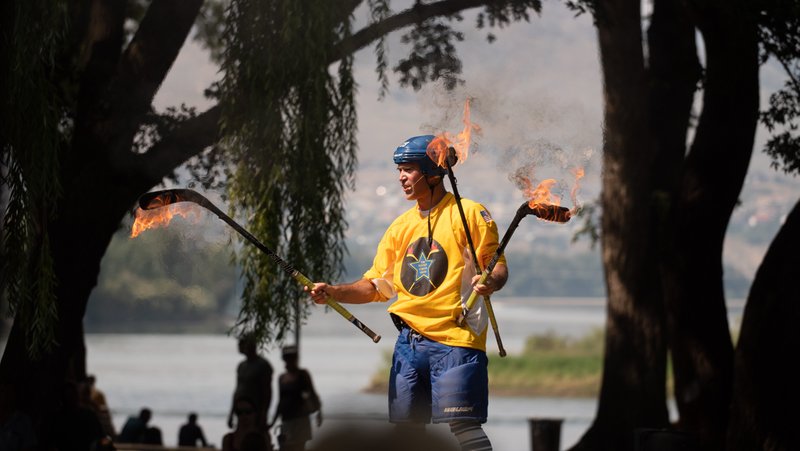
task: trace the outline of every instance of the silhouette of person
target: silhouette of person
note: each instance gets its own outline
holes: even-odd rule
[[[201,446],[206,447],[207,443],[202,429],[197,422],[198,415],[192,411],[188,416],[187,423],[181,426],[179,429],[178,445],[183,446],[196,447],[198,442],[200,442]]]
[[[118,437],[118,442],[125,443],[140,443],[152,415],[151,410],[145,407],[141,409],[138,416],[130,416],[125,423]]]
[[[222,439],[222,451],[244,451],[247,449],[259,449],[272,450],[271,441],[269,435],[261,425],[258,420],[257,410],[254,403],[249,398],[239,397],[234,400],[232,413],[236,420],[234,430],[225,434]]]
[[[149,422],[152,417],[152,412],[149,408],[145,407],[140,410],[139,416],[130,416],[127,420],[123,428],[118,437],[118,442],[123,443],[135,443],[162,444],[161,432],[159,428],[154,426],[150,426]]]
[[[280,434],[278,440],[281,451],[300,451],[304,449],[306,442],[312,438],[312,430],[309,416],[316,411],[316,423],[318,427],[322,424],[322,415],[319,397],[314,388],[310,373],[298,365],[299,359],[297,346],[285,346],[282,351],[282,357],[285,363],[286,370],[279,378],[279,401],[271,425],[281,418]]]
[[[96,414],[91,408],[81,404],[78,383],[68,381],[62,388],[62,405],[56,415],[53,428],[54,448],[61,451],[84,450],[88,451],[97,442],[104,437],[102,426]]]
[[[17,397],[13,387],[11,384],[4,382],[0,384],[0,450],[17,451],[26,451],[35,449],[37,442],[32,422],[29,416],[18,409]]]
[[[88,392],[88,397],[92,407],[97,414],[103,428],[105,434],[112,438],[116,437],[116,433],[110,412],[104,393],[96,387],[96,377],[92,374],[88,374],[84,382],[84,383]]]
[[[237,365],[237,380],[231,410],[228,416],[228,426],[232,427],[235,400],[239,398],[246,398],[250,400],[256,410],[256,417],[257,423],[263,430],[267,430],[268,411],[272,396],[272,379],[273,369],[270,363],[257,353],[257,342],[252,334],[244,334],[238,341],[238,351],[246,357]]]

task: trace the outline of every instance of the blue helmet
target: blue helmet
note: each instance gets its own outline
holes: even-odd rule
[[[427,147],[434,138],[434,135],[422,135],[409,138],[400,146],[394,151],[393,158],[395,164],[408,163],[418,163],[421,171],[423,175],[432,176],[441,176],[447,173],[446,169],[436,164],[427,154]]]

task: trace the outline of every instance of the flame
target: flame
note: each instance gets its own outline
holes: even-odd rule
[[[557,183],[555,179],[544,179],[539,185],[534,188],[532,182],[527,177],[523,177],[522,181],[525,185],[523,192],[528,201],[528,205],[532,208],[534,208],[538,205],[560,205],[560,197],[551,192],[551,188]]]
[[[175,216],[180,216],[186,219],[194,221],[198,220],[198,208],[194,205],[189,203],[173,204],[166,204],[162,201],[157,201],[157,198],[152,200],[148,207],[153,209],[144,210],[138,207],[135,213],[135,220],[131,230],[130,238],[134,238],[144,231],[149,229],[167,226]],[[166,205],[159,208],[152,208],[160,205],[158,204]]]
[[[572,172],[575,178],[575,182],[571,190],[570,194],[572,202],[575,207],[570,211],[574,215],[579,208],[579,203],[577,199],[577,193],[580,188],[580,184],[579,182],[582,177],[584,177],[585,173],[584,169],[580,167],[577,167],[572,170]]]
[[[448,132],[443,132],[436,136],[427,147],[427,152],[430,158],[438,165],[442,167],[447,167],[446,162],[450,148],[453,148],[456,156],[459,162],[465,162],[468,156],[471,139],[473,132],[478,136],[481,131],[480,127],[470,121],[470,99],[465,99],[464,109],[464,113],[462,121],[464,125],[463,130],[455,136]]]

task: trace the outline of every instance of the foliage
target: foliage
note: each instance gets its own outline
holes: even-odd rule
[[[238,271],[233,260],[233,251],[227,242],[219,242],[216,238],[208,240],[185,233],[180,223],[171,227],[148,231],[132,240],[125,231],[118,232],[112,241],[104,258],[97,288],[93,291],[85,318],[86,327],[90,330],[100,330],[110,328],[114,330],[152,328],[157,326],[191,328],[195,330],[224,330],[228,317],[227,311],[236,300]]]
[[[787,173],[800,173],[800,136],[797,131],[800,126],[800,5],[796,1],[780,0],[772,0],[759,3],[760,10],[757,16],[759,20],[759,38],[763,62],[772,57],[781,65],[787,77],[783,88],[772,94],[769,100],[769,108],[760,115],[761,121],[773,135],[765,145],[764,151],[773,158],[773,167],[782,168]]]
[[[246,218],[247,229],[302,273],[316,279],[336,279],[340,260],[346,250],[342,244],[345,227],[343,191],[352,187],[356,161],[354,83],[352,76],[352,55],[339,60],[336,77],[328,71],[334,45],[351,34],[349,18],[341,19],[334,3],[322,0],[302,2],[276,0],[264,1],[234,0],[228,8],[222,69],[223,146],[235,163],[230,175],[229,194],[235,206],[233,213]],[[253,247],[244,247],[241,254],[244,288],[242,310],[237,324],[242,329],[253,330],[262,341],[281,340],[294,323],[294,301],[303,295],[296,281],[278,269],[273,261]]]
[[[61,145],[62,108],[66,101],[62,87],[53,82],[55,72],[60,70],[57,60],[68,28],[65,2],[17,2],[3,7],[2,54],[4,65],[0,86],[7,104],[14,105],[14,109],[3,108],[0,117],[0,186],[7,190],[7,201],[2,219],[2,268],[0,284],[0,295],[8,300],[10,313],[28,326],[26,337],[29,350],[34,357],[53,344],[55,323],[57,318],[54,290],[56,283],[49,241],[48,223],[55,213],[55,205],[61,194],[58,157]]]

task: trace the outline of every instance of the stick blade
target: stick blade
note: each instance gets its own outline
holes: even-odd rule
[[[187,189],[169,189],[145,193],[140,196],[138,200],[139,207],[143,210],[150,210],[164,207],[179,202],[196,202],[193,195],[194,191]]]

